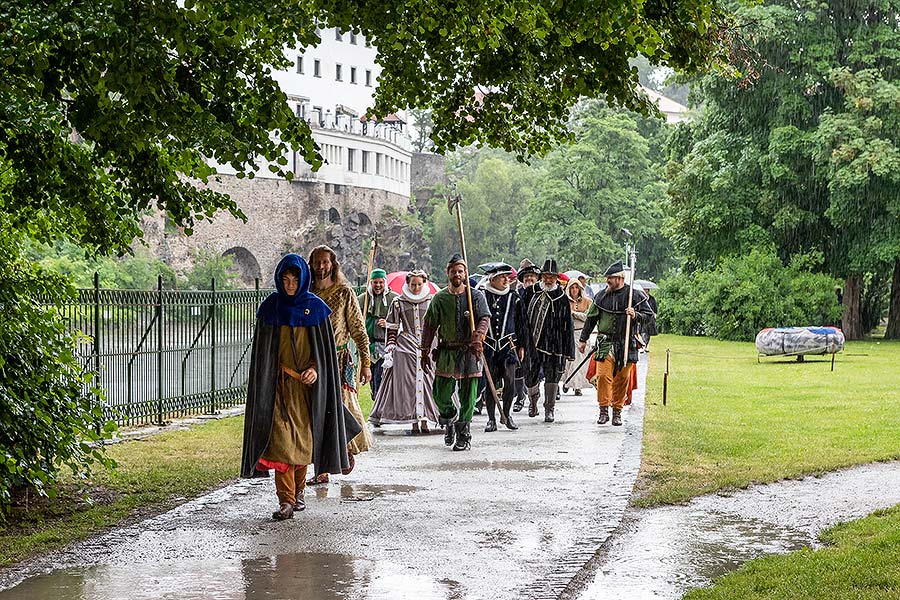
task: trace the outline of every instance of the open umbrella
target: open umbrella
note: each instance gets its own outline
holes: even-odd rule
[[[577,270],[570,270],[565,272],[565,275],[571,279],[575,278],[575,279],[583,277],[589,280],[589,276],[582,272]]]
[[[386,281],[388,288],[398,294],[402,294],[403,288],[408,271],[399,271],[397,272],[393,272],[387,275]],[[432,294],[436,293],[441,289],[430,281],[426,281],[426,284]]]
[[[656,289],[660,286],[649,280],[638,279],[634,283],[641,286],[645,290]]]

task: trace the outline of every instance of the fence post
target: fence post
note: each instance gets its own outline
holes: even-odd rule
[[[157,402],[157,422],[160,426],[164,424],[163,413],[163,353],[164,348],[163,337],[164,332],[163,321],[163,301],[162,274],[158,275],[157,296],[157,383],[158,387]]]
[[[93,336],[92,353],[94,372],[94,387],[99,390],[100,386],[100,318],[101,314],[100,307],[99,280],[99,272],[95,271],[93,279],[94,286],[93,327]],[[99,406],[100,403],[100,391],[94,393],[95,401]]]
[[[211,364],[210,373],[211,405],[210,414],[215,414],[217,409],[216,404],[216,355],[217,333],[216,304],[216,293],[215,278],[211,279],[211,301],[210,305],[211,314],[210,316],[211,320],[210,324],[211,328]]]

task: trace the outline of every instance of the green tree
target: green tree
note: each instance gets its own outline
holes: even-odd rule
[[[640,274],[656,278],[672,266],[671,247],[660,232],[665,189],[660,158],[666,132],[664,124],[590,101],[576,113],[572,125],[575,142],[554,151],[545,159],[543,182],[535,199],[528,204],[517,234],[518,247],[526,254],[540,256],[546,253],[555,255],[561,265],[591,273],[601,273],[610,262],[622,256],[624,239],[620,232],[624,226],[636,236],[635,241],[641,255]]]
[[[721,257],[747,253],[754,248],[773,245],[784,264],[796,255],[814,253],[825,258],[821,269],[845,280],[845,332],[850,339],[862,336],[860,297],[874,297],[862,288],[866,273],[877,275],[868,281],[877,281],[890,252],[875,253],[864,249],[874,243],[866,230],[884,221],[890,211],[877,186],[889,185],[889,180],[877,174],[865,184],[846,175],[861,164],[844,168],[840,149],[849,149],[876,140],[846,122],[863,117],[841,75],[874,71],[886,82],[897,81],[900,66],[895,58],[900,51],[899,2],[895,0],[867,0],[849,3],[838,0],[777,1],[737,8],[737,16],[748,32],[748,63],[742,66],[746,77],[738,82],[710,74],[695,81],[693,89],[703,106],[700,118],[690,126],[684,126],[670,139],[669,194],[670,234],[690,269],[713,266]],[[884,103],[880,107],[894,116],[883,119],[885,131],[896,121],[897,104]],[[892,245],[895,234],[888,231],[881,238],[883,248]],[[869,214],[854,216],[853,206],[864,206]],[[847,117],[848,106],[854,106],[856,117]],[[867,128],[879,128],[873,121]]]
[[[185,276],[185,284],[187,289],[198,290],[205,290],[210,289],[214,278],[217,291],[234,289],[236,281],[239,275],[235,270],[234,261],[231,255],[223,256],[215,252],[199,250],[195,254],[193,268]]]

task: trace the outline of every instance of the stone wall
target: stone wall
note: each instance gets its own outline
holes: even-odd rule
[[[334,248],[349,279],[353,282],[362,274],[368,254],[369,242],[377,226],[382,246],[379,265],[390,271],[414,264],[430,269],[431,259],[420,228],[408,214],[409,198],[386,191],[305,181],[290,182],[274,179],[240,179],[227,175],[219,175],[216,181],[210,181],[209,187],[230,195],[248,218],[245,223],[222,212],[211,222],[197,222],[191,237],[166,224],[165,216],[159,214],[144,221],[145,239],[155,253],[180,273],[190,269],[200,251],[232,255],[242,274],[241,286],[252,285],[254,277],[261,276],[262,285],[268,285],[278,261],[286,251],[295,251],[305,256],[313,246],[325,242]]]
[[[411,162],[411,192],[416,210],[422,219],[429,219],[431,215],[430,203],[437,193],[450,184],[446,174],[445,157],[437,154],[421,153],[414,153]]]

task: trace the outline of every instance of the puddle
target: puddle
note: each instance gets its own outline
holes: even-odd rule
[[[700,497],[683,506],[670,506],[639,510],[630,508],[618,529],[560,597],[566,599],[594,600],[625,597],[631,600],[680,598],[690,589],[709,585],[712,580],[736,569],[748,561],[766,554],[781,554],[819,545],[818,534],[836,523],[860,518],[878,509],[890,507],[900,503],[900,461],[863,466],[814,478],[757,486],[725,496],[711,495]]]
[[[509,470],[525,472],[531,471],[571,469],[575,467],[572,463],[557,461],[500,460],[495,461],[483,460],[475,460],[475,461],[453,462],[407,466],[407,470],[456,471],[485,470]]]
[[[368,501],[389,496],[401,496],[410,494],[420,489],[419,487],[410,485],[390,485],[348,484],[342,483],[338,485],[324,485],[315,487],[316,498],[338,498],[343,502]]]
[[[27,579],[14,588],[0,592],[0,600],[28,600],[43,599],[66,600],[149,600],[163,599],[196,600],[314,600],[350,599],[359,600],[452,600],[460,597],[456,582],[433,580],[426,575],[392,563],[368,561],[344,555],[326,554],[286,554],[278,556],[244,560],[180,561],[146,564],[108,565],[60,570]]]

